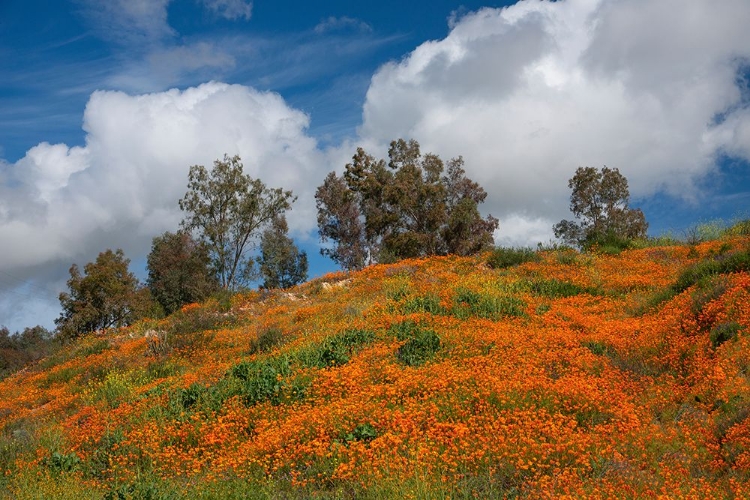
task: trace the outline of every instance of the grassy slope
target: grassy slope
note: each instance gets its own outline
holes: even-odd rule
[[[352,276],[331,275],[289,291],[233,297],[231,304],[192,305],[168,319],[82,339],[42,362],[0,382],[0,496],[15,498],[304,498],[314,494],[325,497],[422,498],[575,496],[633,498],[658,496],[719,498],[750,497],[750,334],[750,275],[747,271],[748,237],[684,246],[645,248],[612,256],[553,251],[540,253],[541,259],[504,270],[491,270],[478,258],[435,258],[369,268]]]

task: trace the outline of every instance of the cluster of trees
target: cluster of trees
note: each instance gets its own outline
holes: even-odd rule
[[[263,288],[287,288],[307,280],[308,258],[290,239],[285,215],[296,199],[291,191],[269,187],[244,173],[241,158],[225,156],[209,170],[199,164],[189,168],[187,192],[178,204],[185,214],[179,230],[155,237],[147,260],[148,280],[142,284],[131,271],[122,250],[105,250],[81,271],[75,264],[70,268],[69,291],[59,294],[62,312],[56,321],[58,337],[65,339],[106,328],[129,325],[140,318],[172,313],[187,303],[200,302],[220,290],[236,291],[258,281]],[[387,160],[375,158],[359,148],[340,176],[331,171],[316,191],[317,221],[324,254],[349,271],[377,262],[390,262],[405,258],[446,254],[469,255],[491,248],[498,220],[490,215],[483,219],[478,208],[488,195],[480,185],[466,176],[462,157],[443,162],[436,154],[422,154],[418,142],[400,139],[391,142]],[[645,236],[648,225],[641,210],[629,208],[628,182],[617,169],[578,168],[569,183],[574,221],[563,220],[553,227],[556,236],[569,244],[585,249],[595,245],[610,245]],[[12,336],[6,328],[0,329],[0,375],[45,354],[54,336],[39,326]]]
[[[0,379],[22,368],[28,364],[38,360],[54,352],[57,346],[55,342],[53,333],[40,326],[27,328],[12,335],[6,327],[0,327]]]
[[[307,255],[300,251],[289,236],[285,214],[295,199],[291,192],[266,187],[261,181],[244,174],[240,158],[224,156],[223,160],[216,160],[211,171],[200,165],[190,166],[188,190],[178,204],[186,214],[177,233],[167,232],[154,238],[147,260],[148,279],[143,285],[132,272],[122,250],[107,250],[99,254],[96,261],[85,265],[83,274],[75,264],[70,268],[69,291],[59,295],[63,313],[56,321],[58,331],[62,338],[72,338],[91,331],[128,325],[140,318],[170,314],[186,304],[204,300],[219,290],[235,291],[261,279],[262,288],[285,288],[307,280]],[[260,254],[253,257],[251,250],[259,246]]]
[[[359,148],[341,177],[332,171],[316,191],[317,219],[321,241],[332,245],[321,251],[346,270],[359,269],[373,262],[390,262],[401,259],[421,256],[451,254],[466,255],[476,253],[493,246],[493,232],[498,226],[498,220],[492,216],[482,219],[478,207],[488,195],[479,184],[466,177],[462,157],[452,159],[445,164],[436,154],[421,154],[417,141],[400,139],[390,143],[388,163],[383,159],[376,159]]]

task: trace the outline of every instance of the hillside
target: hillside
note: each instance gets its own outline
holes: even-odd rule
[[[582,254],[569,250],[540,251],[518,266],[492,269],[486,258],[431,258],[370,267],[358,273],[329,275],[288,291],[248,294],[188,307],[167,319],[81,338],[54,355],[0,382],[0,491],[5,498],[306,498],[313,495],[334,498],[431,498],[542,497],[643,498],[649,497],[750,498],[750,238],[742,235],[699,244],[643,248],[614,255]]]

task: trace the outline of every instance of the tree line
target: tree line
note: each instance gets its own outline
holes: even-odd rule
[[[178,204],[185,216],[177,230],[154,237],[147,261],[148,280],[141,284],[131,270],[122,250],[107,249],[81,270],[74,263],[69,270],[68,290],[59,295],[62,312],[56,323],[56,338],[67,339],[97,330],[129,325],[140,318],[168,315],[189,303],[199,302],[222,290],[235,291],[259,283],[265,289],[290,287],[307,280],[308,259],[289,236],[286,216],[296,199],[291,191],[270,187],[244,173],[241,158],[225,156],[208,169],[200,164],[189,167],[187,191]],[[482,218],[479,208],[488,195],[482,186],[466,176],[462,156],[445,161],[433,153],[422,154],[418,141],[399,139],[390,143],[387,159],[377,159],[359,147],[341,175],[331,171],[315,193],[321,252],[346,270],[357,270],[374,263],[394,262],[401,259],[435,255],[470,255],[492,249],[499,220],[491,215]],[[584,249],[646,236],[647,223],[642,211],[630,208],[627,180],[617,169],[581,167],[570,180],[572,221],[563,220],[553,227],[555,235],[566,243]],[[0,349],[21,351],[34,344],[29,355],[55,335],[37,327],[16,335],[0,329]]]

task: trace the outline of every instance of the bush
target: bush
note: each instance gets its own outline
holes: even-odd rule
[[[421,327],[413,322],[409,321],[392,326],[388,332],[395,334],[398,340],[405,340],[406,342],[400,346],[397,352],[397,359],[404,364],[408,366],[419,366],[430,360],[439,349],[441,344],[439,336],[433,330]]]
[[[251,341],[250,346],[250,355],[259,352],[266,353],[283,342],[283,333],[278,327],[271,327],[264,329],[258,333],[257,338]]]
[[[54,452],[43,460],[43,464],[52,472],[56,474],[75,471],[80,467],[81,461],[74,451],[69,454],[63,454],[58,452]]]
[[[499,247],[493,251],[487,261],[487,264],[494,269],[502,269],[521,264],[526,262],[539,261],[539,256],[532,248],[511,248]]]
[[[725,231],[727,235],[734,236],[750,235],[750,219],[745,219],[734,224]]]
[[[715,325],[710,332],[710,339],[713,346],[715,348],[726,342],[735,338],[741,329],[741,325],[736,322],[728,322]]]
[[[358,424],[352,431],[345,434],[341,439],[346,442],[356,441],[367,442],[371,441],[377,437],[378,435],[377,431],[373,425],[369,423],[365,423],[361,424]]]
[[[677,280],[672,286],[674,293],[680,293],[700,281],[717,275],[750,270],[750,249],[745,249],[744,251],[740,251],[718,255],[710,259],[703,260],[688,268],[680,274]]]
[[[500,319],[504,317],[523,316],[526,304],[519,298],[512,296],[494,296],[482,294],[466,289],[458,289],[454,306],[452,311],[453,315],[461,319],[465,319],[471,316],[494,320]]]
[[[430,293],[428,295],[415,297],[408,299],[403,306],[403,314],[409,314],[419,312],[426,312],[432,314],[443,314],[446,310],[441,306],[439,297]]]
[[[310,347],[298,353],[297,357],[303,365],[311,367],[323,368],[342,365],[347,363],[353,355],[365,345],[370,343],[375,339],[375,335],[373,331],[362,329],[351,329],[342,332],[326,339],[322,343]]]
[[[282,378],[291,372],[289,361],[285,356],[272,359],[259,361],[246,361],[234,366],[231,371],[231,376],[242,381],[240,388],[240,395],[247,406],[270,400],[273,404],[279,404],[282,390],[284,385]]]

